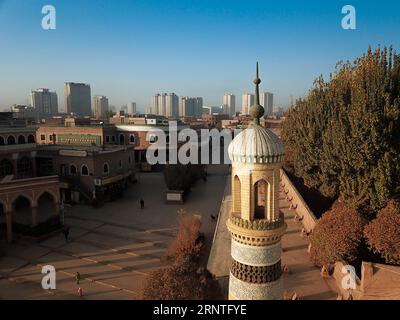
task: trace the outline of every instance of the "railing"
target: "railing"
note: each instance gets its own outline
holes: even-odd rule
[[[4,145],[0,145],[0,151],[17,151],[21,150],[28,149],[36,148],[36,143],[27,143],[23,144],[18,144]]]
[[[284,216],[281,212],[280,215],[278,219],[276,220],[257,219],[252,221],[246,220],[241,218],[241,217],[233,215],[230,216],[230,221],[236,226],[252,230],[271,230],[279,228],[283,226],[284,224]]]

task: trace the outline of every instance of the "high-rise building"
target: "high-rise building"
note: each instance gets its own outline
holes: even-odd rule
[[[165,98],[165,114],[163,114],[164,116],[169,117],[178,117],[179,114],[178,109],[178,100],[179,100],[177,95],[173,93],[169,93],[171,94],[167,94]]]
[[[157,115],[161,115],[167,117],[177,117],[179,113],[179,101],[178,96],[174,93],[164,93],[162,94],[157,94],[152,97],[151,106],[153,113]]]
[[[224,111],[222,111],[230,116],[236,115],[235,114],[236,110],[236,106],[235,95],[231,94],[225,94],[223,97],[223,104],[222,106]]]
[[[132,115],[133,115],[137,113],[136,108],[136,103],[134,102],[129,102],[127,105],[127,114]]]
[[[91,107],[91,90],[89,84],[68,82],[64,86],[64,94],[66,110],[68,114],[72,113],[76,114],[80,116],[89,116],[92,114]]]
[[[273,94],[269,92],[265,92],[261,94],[260,98],[260,102],[263,107],[264,107],[266,117],[267,116],[272,116],[273,114]]]
[[[180,97],[179,100],[179,116],[182,117],[198,117],[202,115],[203,102],[203,98],[201,97]]]
[[[244,115],[248,115],[251,107],[254,103],[254,94],[246,93],[242,95],[242,114]]]
[[[109,102],[107,97],[99,95],[100,96],[95,96],[93,100],[94,110],[94,115],[96,119],[100,119],[105,118],[109,109]]]
[[[34,90],[31,91],[31,104],[34,109],[41,115],[53,115],[58,113],[58,98],[56,92],[52,92],[48,89],[42,88]]]

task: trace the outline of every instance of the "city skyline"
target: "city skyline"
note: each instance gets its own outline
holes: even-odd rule
[[[360,1],[352,2],[357,11],[357,30],[345,30],[341,28],[343,2],[320,3],[315,1],[300,3],[285,2],[278,4],[266,1],[239,1],[232,3],[228,1],[188,3],[184,1],[163,2],[157,1],[138,2],[122,1],[115,7],[105,1],[89,1],[79,4],[79,10],[69,2],[52,1],[57,11],[57,30],[44,31],[41,27],[41,10],[43,3],[35,0],[28,3],[2,0],[0,8],[0,37],[3,49],[0,53],[0,59],[7,62],[3,67],[2,73],[7,76],[0,78],[0,109],[4,110],[15,104],[25,104],[32,89],[44,87],[57,92],[59,109],[65,109],[62,96],[64,82],[71,81],[89,83],[93,89],[92,93],[106,95],[114,105],[122,105],[134,99],[140,112],[149,106],[149,98],[156,92],[175,92],[179,95],[204,97],[206,105],[220,105],[223,92],[231,92],[237,96],[252,89],[248,83],[252,76],[250,71],[255,60],[260,61],[260,71],[265,75],[260,90],[273,92],[277,106],[284,107],[289,104],[291,95],[295,98],[304,96],[313,82],[321,73],[327,78],[331,69],[341,60],[352,60],[370,45],[391,45],[399,49],[399,40],[393,42],[400,24],[396,17],[400,4],[395,1],[383,1],[380,6]],[[233,45],[231,50],[224,49],[228,43]],[[386,10],[388,4],[393,10]],[[180,45],[184,38],[185,46]],[[191,75],[188,80],[188,69]]]

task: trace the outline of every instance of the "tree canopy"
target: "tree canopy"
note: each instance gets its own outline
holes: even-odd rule
[[[340,196],[350,208],[355,208],[371,217],[380,209],[385,206],[388,200],[394,193],[399,184],[400,170],[400,141],[399,137],[400,129],[400,56],[386,47],[382,50],[378,47],[374,52],[369,48],[368,52],[353,62],[339,63],[334,73],[327,83],[321,76],[316,81],[306,98],[297,100],[294,106],[287,112],[283,127],[282,135],[287,150],[287,160],[293,165],[294,173],[304,179],[304,183],[309,187],[317,189],[322,195],[335,199]]]

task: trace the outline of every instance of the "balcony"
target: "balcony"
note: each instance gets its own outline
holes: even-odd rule
[[[272,221],[264,219],[257,219],[252,221],[246,220],[241,218],[239,213],[232,213],[230,217],[230,219],[231,223],[239,227],[252,230],[257,230],[261,231],[277,229],[283,226],[285,222],[284,221],[284,217],[283,213],[280,213],[280,216],[278,220]]]

